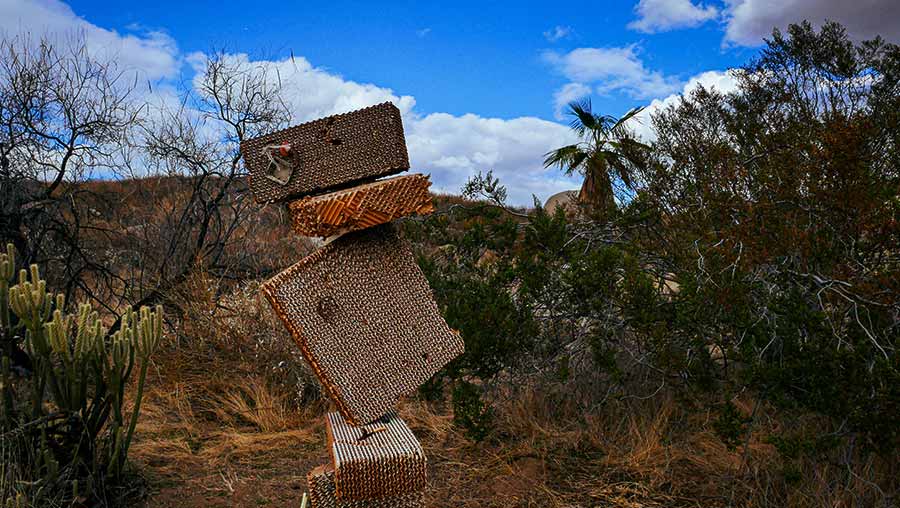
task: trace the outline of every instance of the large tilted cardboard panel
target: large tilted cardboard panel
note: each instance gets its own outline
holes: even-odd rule
[[[428,190],[431,184],[427,176],[418,174],[394,177],[350,188],[316,196],[310,196],[288,203],[294,231],[301,235],[326,237],[376,226],[405,216],[430,214],[435,208]]]
[[[250,188],[258,202],[278,202],[340,188],[345,188],[380,177],[399,173],[410,168],[399,108],[390,103],[378,105],[348,113],[327,117],[241,142],[241,152],[250,174]],[[263,151],[266,146],[289,144],[291,154],[285,159],[291,161],[294,170],[285,184],[266,177],[269,160]]]
[[[262,285],[262,291],[290,332],[340,413],[353,425],[372,422],[394,407],[401,396],[412,393],[445,365],[464,351],[463,342],[457,333],[451,330],[441,316],[427,281],[416,263],[409,245],[399,238],[393,226],[389,224],[342,235]]]
[[[315,468],[307,477],[313,507],[364,508],[374,507],[419,508],[424,506],[424,494],[427,477],[427,460],[419,442],[405,423],[393,410],[379,419],[364,426],[350,426],[339,413],[329,413],[326,417],[327,438],[332,460],[331,464]]]

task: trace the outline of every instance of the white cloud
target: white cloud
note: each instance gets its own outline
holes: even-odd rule
[[[544,59],[555,67],[561,73],[572,82],[586,84],[590,83],[595,84],[597,93],[604,94],[614,91],[621,91],[636,99],[645,99],[663,96],[679,89],[681,85],[678,79],[646,68],[638,56],[634,45],[622,47],[602,48],[578,48],[564,54],[550,51],[544,53]]]
[[[689,79],[680,92],[673,94],[661,99],[655,99],[629,122],[629,127],[640,137],[647,142],[655,140],[656,136],[652,128],[652,116],[657,112],[677,104],[682,97],[688,95],[699,86],[709,89],[715,89],[722,93],[729,93],[737,88],[738,82],[733,70],[727,71],[707,71]]]
[[[236,63],[245,65],[248,69],[255,68],[277,74],[282,87],[282,94],[292,115],[292,121],[296,123],[304,122],[325,116],[346,112],[387,101],[394,102],[405,116],[409,115],[415,103],[415,99],[409,95],[399,96],[390,89],[343,79],[341,76],[313,66],[305,57],[286,58],[276,61],[253,61],[245,54],[231,54],[226,56]],[[204,71],[205,56],[201,53],[188,54],[187,60],[198,74],[195,78],[195,83],[201,79],[200,73]]]
[[[554,95],[555,117],[561,121],[564,117],[564,110],[569,103],[590,95],[592,88],[581,83],[568,83],[556,91]]]
[[[432,30],[429,26],[428,28],[424,28],[422,29],[416,30],[416,34],[419,38],[423,38],[429,34]]]
[[[88,50],[97,56],[113,59],[120,65],[120,69],[139,71],[145,79],[155,80],[175,76],[179,65],[177,45],[171,37],[160,31],[143,31],[137,34],[122,34],[114,30],[108,30],[97,26],[76,15],[69,6],[56,0],[0,0],[0,32],[7,36],[19,36],[35,38],[46,36],[55,43],[64,45],[83,35]]]
[[[542,165],[544,153],[575,141],[572,132],[564,125],[532,117],[505,119],[482,117],[472,113],[459,116],[442,113],[422,114],[415,111],[415,98],[409,95],[401,95],[388,88],[349,80],[327,70],[316,67],[303,57],[287,58],[275,61],[254,61],[245,54],[234,54],[227,57],[250,68],[259,67],[277,73],[283,87],[284,97],[296,123],[389,101],[397,105],[402,111],[412,170],[431,174],[435,191],[458,193],[468,177],[480,171],[492,170],[509,189],[510,203],[529,206],[535,193],[542,200],[559,191],[579,188],[579,179],[565,177],[557,170],[545,170]],[[127,67],[142,71],[148,79],[165,81],[154,85],[153,94],[143,95],[153,105],[151,114],[159,114],[159,107],[178,108],[178,96],[165,79],[175,77],[183,60],[202,73],[204,56],[198,53],[181,55],[173,39],[161,32],[143,32],[139,34],[122,34],[93,25],[77,15],[66,5],[55,0],[20,2],[0,0],[0,30],[10,34],[48,34],[63,42],[75,32],[83,33],[91,51],[108,51]]]
[[[628,28],[647,33],[655,33],[680,28],[695,27],[714,19],[718,16],[718,11],[715,7],[701,4],[695,4],[690,0],[641,0],[634,9],[640,18],[628,24]]]
[[[763,43],[763,38],[770,36],[773,28],[785,29],[789,24],[807,20],[817,26],[821,25],[825,20],[838,22],[845,26],[850,36],[856,39],[867,39],[879,35],[893,42],[900,41],[900,3],[896,0],[799,0],[786,1],[776,0],[727,0],[725,42],[746,46],[755,46]]]
[[[575,141],[573,134],[566,126],[533,117],[523,117],[511,119],[486,118],[471,114],[456,116],[444,113],[433,113],[422,117],[415,117],[405,123],[407,142],[413,170],[431,172],[435,190],[457,193],[468,177],[480,171],[491,170],[508,187],[510,202],[521,205],[531,205],[533,193],[543,200],[558,191],[576,188],[581,184],[576,179],[565,177],[555,169],[545,170],[542,164],[544,153]]]
[[[510,119],[486,118],[471,113],[459,116],[443,113],[420,114],[414,110],[415,100],[412,96],[398,94],[388,88],[351,81],[313,65],[303,57],[289,58],[277,61],[252,61],[245,53],[226,56],[250,68],[254,67],[278,73],[284,97],[296,123],[389,101],[398,106],[403,116],[407,144],[413,172],[431,173],[434,191],[458,193],[468,178],[480,171],[492,170],[508,188],[511,204],[531,205],[533,193],[543,200],[555,192],[579,187],[580,183],[575,179],[563,177],[557,170],[545,170],[542,165],[545,152],[573,142],[574,138],[569,128],[560,124],[532,117],[523,117]],[[192,54],[187,59],[198,72],[202,72],[203,54]]]
[[[572,33],[572,27],[558,25],[553,28],[547,31],[543,32],[545,39],[551,43],[559,41],[561,39],[569,37]]]

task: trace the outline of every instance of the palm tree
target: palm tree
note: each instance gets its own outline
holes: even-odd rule
[[[573,117],[570,126],[582,140],[578,143],[562,147],[545,154],[544,167],[557,166],[568,175],[576,173],[584,175],[584,181],[579,194],[579,201],[602,213],[614,210],[616,206],[614,197],[613,180],[618,178],[628,189],[633,189],[633,174],[648,147],[636,139],[625,123],[640,112],[644,108],[634,108],[618,119],[612,116],[595,114],[592,110],[590,98],[568,104],[568,114]]]

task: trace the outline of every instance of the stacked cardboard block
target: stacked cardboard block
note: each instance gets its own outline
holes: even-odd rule
[[[332,461],[309,472],[308,479],[312,507],[367,508],[385,507],[412,508],[424,506],[427,459],[414,435],[394,410],[400,399],[413,391],[464,350],[460,337],[444,321],[407,242],[403,240],[390,222],[403,217],[433,212],[427,175],[391,176],[409,169],[409,165],[399,110],[389,102],[358,111],[325,118],[246,141],[240,147],[251,175],[250,186],[259,202],[285,202],[291,214],[293,229],[301,235],[329,238],[324,246],[266,282],[261,290],[291,334],[338,411],[327,416],[328,440]]]

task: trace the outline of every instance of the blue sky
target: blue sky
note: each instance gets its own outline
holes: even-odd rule
[[[278,66],[289,85],[287,91],[296,122],[389,100],[402,107],[413,169],[431,174],[437,189],[454,192],[476,171],[493,169],[510,189],[511,200],[517,204],[530,203],[532,193],[543,199],[560,190],[577,188],[578,181],[540,166],[544,152],[573,141],[559,107],[570,99],[591,97],[597,111],[618,116],[638,104],[651,106],[636,130],[650,136],[648,115],[699,83],[728,90],[735,84],[726,71],[751,59],[770,30],[806,18],[818,24],[828,18],[844,23],[853,37],[864,38],[879,33],[891,40],[900,40],[900,3],[896,0],[794,0],[788,3],[769,0],[655,0],[592,2],[455,2],[451,4],[348,2],[128,2],[36,0],[0,0],[0,29],[8,36],[23,32],[59,34],[79,30],[97,48],[114,48],[117,60],[141,71],[163,88],[191,81],[199,55],[221,49],[248,63],[265,62]]]
[[[684,80],[704,71],[741,65],[756,49],[740,47],[722,49],[722,32],[714,22],[693,30],[653,34],[638,33],[626,27],[635,17],[634,2],[620,1],[586,12],[583,2],[560,3],[556,2],[452,2],[452,6],[414,2],[386,5],[369,2],[313,2],[285,7],[292,2],[253,2],[253,10],[242,9],[243,2],[135,2],[110,10],[102,1],[71,1],[74,11],[97,25],[125,32],[131,28],[168,31],[184,52],[218,49],[247,52],[258,58],[280,58],[293,53],[350,80],[375,83],[400,93],[415,95],[418,109],[425,112],[445,112],[457,115],[472,112],[491,117],[533,116],[554,119],[553,92],[568,81],[541,57],[544,51],[562,52],[581,47],[622,47],[637,43],[641,58],[650,69]],[[643,101],[615,92],[594,98],[600,109],[617,115]],[[553,42],[543,35],[558,27],[568,32]],[[229,11],[241,14],[222,15]]]

